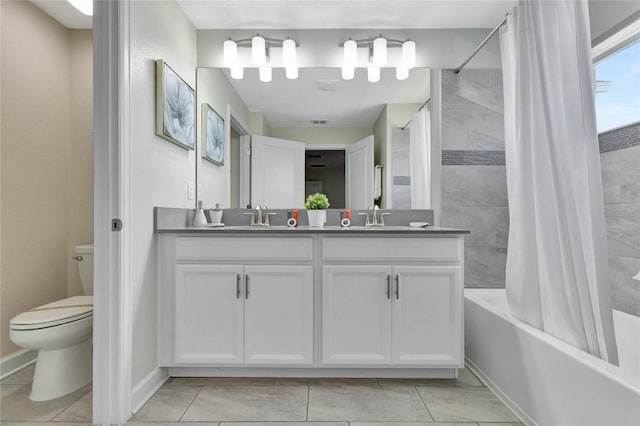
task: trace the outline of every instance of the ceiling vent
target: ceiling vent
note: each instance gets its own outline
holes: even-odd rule
[[[311,122],[312,124],[319,125],[324,125],[328,123],[328,120],[326,119],[312,119]]]

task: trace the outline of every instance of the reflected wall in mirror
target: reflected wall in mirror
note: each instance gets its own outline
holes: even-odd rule
[[[197,155],[198,198],[208,208],[221,204],[225,207],[241,207],[265,205],[271,208],[302,208],[307,193],[323,192],[330,195],[331,208],[367,208],[377,204],[384,208],[410,208],[406,197],[402,196],[410,182],[407,165],[409,152],[402,146],[395,147],[394,129],[405,127],[430,96],[430,69],[414,68],[406,80],[397,80],[394,68],[382,69],[380,82],[368,83],[366,69],[357,69],[353,80],[342,80],[340,68],[302,68],[296,81],[286,79],[283,70],[274,70],[271,83],[260,82],[257,69],[246,69],[242,80],[231,79],[227,68],[198,68],[197,73],[197,104],[207,103],[222,116],[225,124],[225,150],[224,167],[217,166]],[[374,165],[382,165],[381,174],[374,173]],[[203,147],[200,140],[196,147]],[[200,116],[198,126],[202,125]]]

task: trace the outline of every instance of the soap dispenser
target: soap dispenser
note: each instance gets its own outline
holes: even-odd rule
[[[194,220],[193,221],[193,226],[196,227],[206,227],[208,223],[204,213],[203,207],[203,203],[204,202],[200,201],[198,203],[198,207],[195,212]]]

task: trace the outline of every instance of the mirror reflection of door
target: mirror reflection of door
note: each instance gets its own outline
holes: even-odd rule
[[[230,133],[230,208],[236,208],[240,207],[240,140],[240,135],[232,126]]]
[[[304,203],[304,163],[305,147],[304,143],[276,138],[257,135],[253,135],[252,140],[251,173],[251,206],[259,205],[274,209],[289,208],[301,208]]]
[[[342,149],[315,149],[305,150],[305,144],[290,140],[254,135],[253,140],[251,162],[252,180],[252,206],[265,205],[270,208],[281,208],[300,207],[306,197],[319,192],[327,195],[331,208],[343,208],[364,209],[373,205],[374,189],[374,137],[371,135]],[[300,190],[303,186],[305,195],[300,196]]]

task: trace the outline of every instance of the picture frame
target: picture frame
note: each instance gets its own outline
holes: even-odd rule
[[[183,79],[162,59],[155,60],[156,68],[156,135],[173,143],[185,149],[194,150],[196,137],[196,101],[195,90]]]
[[[223,166],[225,153],[225,131],[224,120],[208,103],[202,103],[202,117],[201,121],[202,125],[202,157],[216,165]]]

